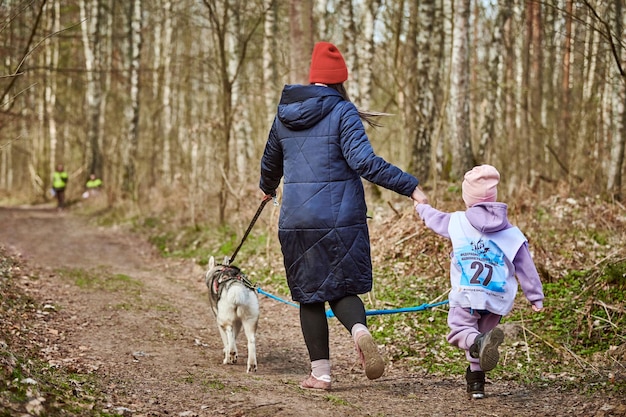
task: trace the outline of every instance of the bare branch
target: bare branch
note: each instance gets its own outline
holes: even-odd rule
[[[22,136],[20,135],[14,139],[10,140],[3,144],[0,144],[0,150],[1,150],[7,147],[13,143],[16,142],[22,138]]]
[[[5,22],[0,29],[0,33],[2,33],[22,12],[30,7],[34,2],[34,0],[29,3],[25,3],[21,9],[13,16],[9,17]]]
[[[12,101],[17,97],[26,91],[38,84],[39,83],[34,83],[29,86],[23,89],[16,94],[12,97],[8,98],[6,102],[0,102],[0,107],[4,107],[5,106]]]
[[[7,96],[15,81],[19,76],[25,74],[20,70],[27,58],[47,40],[59,34],[72,29],[77,26],[79,26],[82,22],[77,23],[73,25],[49,34],[45,36],[30,49],[36,30],[36,26],[38,25],[43,7],[46,1],[44,0],[38,16],[36,24],[32,32],[23,56],[13,73],[5,76],[0,76],[0,78],[13,78],[0,97],[0,102]],[[7,103],[11,102],[10,99]]]
[[[38,26],[41,19],[46,2],[46,0],[43,0],[40,7],[36,20],[32,28],[30,36],[24,50],[23,56],[20,62],[13,73],[16,74],[21,71],[20,70],[26,59],[32,52],[31,46],[34,41],[34,37],[37,31]],[[7,86],[4,91],[0,96],[0,102],[2,102],[9,92],[13,86],[17,78],[18,77],[13,77]]]
[[[620,57],[615,44],[615,40],[609,23],[601,18],[593,6],[586,0],[584,0],[584,3],[606,30],[606,34],[605,35],[611,47],[612,54],[619,71],[620,75],[626,80],[626,73],[624,69],[621,64]]]

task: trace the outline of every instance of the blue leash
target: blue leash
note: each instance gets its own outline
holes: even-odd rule
[[[430,303],[425,303],[418,306],[395,309],[381,310],[366,310],[366,316],[380,315],[401,313],[410,312],[421,311],[443,305],[447,304],[449,301],[445,299],[444,301],[428,304]],[[256,291],[259,293],[277,301],[290,305],[299,309],[299,305],[285,300],[281,298],[266,292],[259,287],[256,287]],[[330,309],[326,311],[326,317],[329,318],[335,317],[334,313]]]
[[[259,287],[256,287],[256,291],[261,294],[278,301],[295,307],[299,309],[299,305],[285,300],[266,292]]]
[[[433,308],[442,305],[449,303],[448,299],[443,301],[429,304],[430,303],[425,303],[418,306],[402,308],[395,309],[373,310],[366,310],[366,316],[381,315],[401,313],[410,312],[421,311]],[[330,309],[326,311],[326,317],[335,317],[333,312]]]

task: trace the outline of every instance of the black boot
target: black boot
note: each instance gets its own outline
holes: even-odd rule
[[[499,360],[499,353],[498,348],[504,339],[504,332],[499,328],[497,327],[487,332],[479,335],[475,340],[469,351],[471,357],[479,359],[480,366],[483,371],[489,371],[495,368]]]
[[[481,399],[485,397],[484,389],[485,383],[485,373],[482,371],[476,371],[472,372],[469,366],[466,370],[466,374],[465,376],[467,383],[467,392],[469,395],[470,399]]]

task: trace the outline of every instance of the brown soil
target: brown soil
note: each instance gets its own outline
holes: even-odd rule
[[[333,363],[333,389],[330,393],[318,394],[301,390],[298,385],[308,372],[307,353],[300,333],[297,309],[260,295],[261,316],[257,339],[259,371],[251,375],[245,372],[245,339],[242,334],[238,341],[240,359],[237,365],[222,365],[222,346],[213,315],[209,310],[202,269],[191,261],[176,261],[159,257],[148,243],[137,236],[120,229],[96,227],[70,212],[58,212],[54,209],[14,208],[0,210],[0,243],[38,271],[38,276],[22,278],[29,294],[41,303],[55,306],[55,310],[38,324],[47,337],[47,347],[42,352],[48,362],[81,373],[92,373],[98,377],[106,397],[100,407],[108,413],[138,416],[387,416],[595,416],[626,415],[626,399],[601,394],[586,395],[555,385],[546,386],[524,385],[521,381],[497,380],[487,386],[488,398],[471,402],[465,397],[463,376],[445,377],[411,373],[397,365],[389,366],[382,378],[370,382],[361,371],[349,336],[336,320],[331,320],[331,359]],[[130,289],[83,288],[64,277],[60,270],[78,268],[125,275],[142,283],[140,292]]]

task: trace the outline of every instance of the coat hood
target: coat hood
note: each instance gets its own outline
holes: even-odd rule
[[[466,217],[472,226],[481,232],[486,233],[491,233],[500,231],[511,227],[507,214],[508,207],[506,203],[492,202],[485,203],[479,203],[474,205],[467,209],[465,213]]]
[[[331,88],[325,86],[311,85],[287,85],[283,90],[277,113],[279,120],[288,128],[292,130],[304,130],[312,127],[329,114],[336,105],[344,99],[338,92]]]

